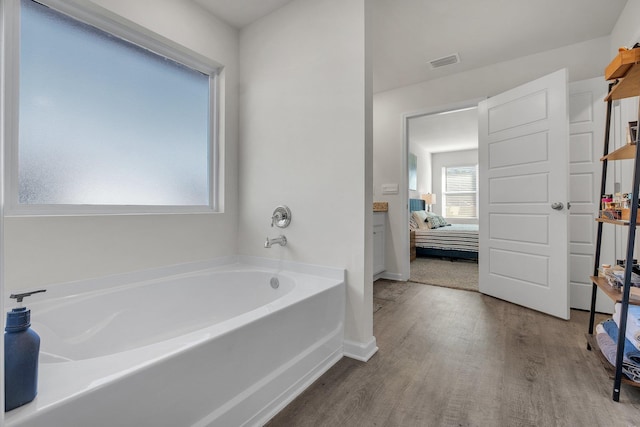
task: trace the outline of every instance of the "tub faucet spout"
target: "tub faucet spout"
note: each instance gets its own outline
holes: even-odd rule
[[[278,244],[282,246],[286,246],[287,242],[287,238],[283,235],[278,236],[278,237],[271,239],[267,237],[265,242],[264,245],[265,248],[271,248],[273,244]]]

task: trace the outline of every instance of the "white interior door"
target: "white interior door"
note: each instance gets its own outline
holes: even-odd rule
[[[603,154],[604,132],[606,117],[606,103],[604,99],[607,93],[607,83],[601,77],[569,83],[570,147],[569,172],[570,176],[570,198],[571,206],[569,218],[570,264],[570,308],[589,310],[593,286],[589,277],[593,273],[597,234],[597,224],[595,220],[599,208],[602,165],[600,158]],[[601,254],[600,258],[602,262],[613,262],[615,258],[614,227],[605,227],[602,231]],[[613,313],[613,302],[599,290],[596,308],[598,312]],[[614,162],[609,162],[608,193],[613,193],[613,174]]]
[[[479,103],[479,184],[480,216],[479,289],[483,293],[565,319],[569,317],[568,255],[568,144],[569,136],[567,94],[567,71],[563,69]],[[558,210],[551,207],[559,202],[564,206]]]

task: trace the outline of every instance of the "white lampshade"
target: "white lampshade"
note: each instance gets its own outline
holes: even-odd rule
[[[421,195],[421,199],[425,201],[425,204],[429,205],[436,204],[436,194],[428,193]]]

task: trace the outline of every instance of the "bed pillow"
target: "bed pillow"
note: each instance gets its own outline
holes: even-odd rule
[[[426,222],[427,222],[428,228],[432,229],[447,226],[448,224],[445,219],[441,216],[431,213],[426,213],[432,215],[427,215]]]
[[[427,213],[423,210],[419,211],[413,211],[412,215],[417,223],[418,229],[428,229],[429,227],[426,221],[427,217]]]
[[[413,214],[413,212],[410,212],[409,219],[409,224],[410,230],[414,230],[419,229],[418,223],[417,222]]]

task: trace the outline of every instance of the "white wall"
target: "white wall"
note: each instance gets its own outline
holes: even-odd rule
[[[432,192],[431,187],[432,187],[431,172],[431,154],[426,150],[417,144],[415,145],[410,143],[409,151],[417,156],[417,191],[409,190],[409,198],[420,198],[421,194]],[[377,194],[381,194],[379,191]]]
[[[435,213],[442,216],[443,211],[442,198],[442,168],[452,166],[469,166],[478,164],[478,149],[466,150],[448,152],[434,153],[431,154],[432,164],[432,179],[434,192],[437,194],[437,203],[431,207]],[[478,224],[478,219],[456,219],[446,218],[449,223],[467,223]]]
[[[638,19],[640,15],[640,0],[628,0],[628,1],[619,18],[611,34],[611,41],[610,58],[613,59],[617,53],[617,49],[623,46],[631,48],[635,43],[640,42],[640,27]]]
[[[389,91],[374,94],[374,186],[377,200],[389,202],[389,236],[387,240],[386,257],[387,272],[391,274],[402,274],[402,264],[409,265],[402,255],[409,252],[402,245],[408,245],[408,231],[405,227],[407,209],[403,204],[401,195],[380,195],[380,185],[384,183],[402,183],[402,121],[403,115],[416,112],[494,95],[562,68],[568,68],[570,80],[575,81],[602,75],[604,67],[609,63],[611,57],[609,36],[461,73]]]
[[[241,91],[240,100],[241,131],[240,170],[240,211],[239,252],[244,254],[345,268],[347,272],[346,340],[365,349],[376,350],[372,329],[372,304],[371,227],[372,213],[371,74],[366,53],[365,22],[369,15],[364,0],[295,0],[242,30],[240,36]],[[270,216],[278,204],[288,205],[292,212],[292,223],[287,229],[270,228]],[[290,241],[286,247],[262,248],[266,236],[275,237],[280,232]]]
[[[181,215],[126,215],[104,216],[12,217],[5,220],[6,286],[8,290],[34,288],[55,283],[186,262],[237,253],[237,73],[238,34],[236,30],[225,24],[192,2],[145,0],[77,0],[77,2],[148,33],[154,33],[172,43],[183,46],[224,65],[221,87],[225,114],[220,121],[222,125],[224,213]]]

